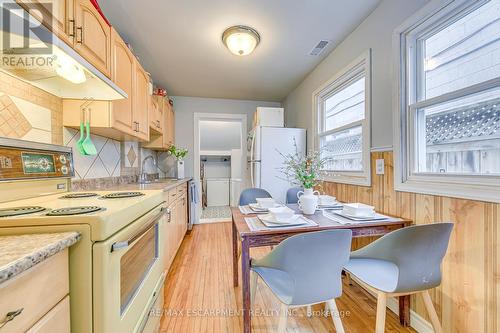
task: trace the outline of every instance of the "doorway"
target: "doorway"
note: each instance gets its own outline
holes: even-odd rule
[[[231,221],[230,206],[236,206],[246,178],[246,153],[247,119],[246,114],[215,114],[195,113],[194,118],[195,126],[194,137],[194,178],[199,182],[200,196],[201,200],[198,208],[201,212],[200,223],[222,222]]]

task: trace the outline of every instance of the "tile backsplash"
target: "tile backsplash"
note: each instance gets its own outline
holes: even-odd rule
[[[96,147],[97,151],[97,155],[93,156],[85,155],[81,155],[78,151],[76,144],[80,138],[80,132],[76,130],[68,128],[64,128],[63,132],[63,136],[64,145],[73,148],[73,152],[75,175],[74,179],[89,179],[111,177],[119,177],[121,174],[121,142],[95,135],[91,135],[92,141]]]
[[[81,156],[75,146],[80,137],[79,129],[63,128],[62,123],[63,116],[62,99],[0,71],[0,136],[38,142],[57,144],[73,147],[75,175],[74,180],[85,180],[114,177],[132,177],[137,175],[141,172],[142,160],[152,154],[157,162],[159,157],[165,171],[165,154],[158,154],[152,150],[141,148],[138,142],[122,142],[95,135],[90,136],[97,149],[98,154],[94,156]],[[145,172],[152,174],[160,172],[150,159],[145,163]],[[164,177],[170,175],[167,168],[167,173],[159,173]]]
[[[0,71],[0,136],[46,143],[62,144],[62,99]]]

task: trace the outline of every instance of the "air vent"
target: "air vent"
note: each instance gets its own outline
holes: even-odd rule
[[[323,52],[323,51],[327,46],[330,42],[326,40],[320,40],[317,45],[313,48],[309,54],[309,55],[316,56],[317,56]]]

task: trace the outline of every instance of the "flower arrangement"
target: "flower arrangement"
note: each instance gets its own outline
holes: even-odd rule
[[[280,153],[284,158],[284,162],[281,171],[289,182],[296,186],[300,186],[306,189],[311,189],[319,185],[320,186],[322,171],[326,163],[332,159],[322,157],[320,151],[310,151],[305,156],[299,152],[298,148],[294,139],[295,153],[285,155]]]
[[[176,157],[177,160],[183,160],[184,157],[188,154],[188,150],[183,148],[178,148],[174,146],[176,145],[171,145],[169,149],[168,148],[168,153],[173,156]]]

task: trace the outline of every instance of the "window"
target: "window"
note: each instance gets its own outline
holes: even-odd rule
[[[500,200],[498,187],[500,183],[500,0],[480,1],[432,1],[424,10],[424,14],[411,19],[395,33],[400,56],[396,74],[399,73],[397,123],[402,124],[395,135],[401,139],[396,142],[397,163],[396,182],[397,189],[496,201]]]
[[[370,52],[367,51],[313,94],[314,107],[316,123],[316,135],[315,140],[316,146],[321,152],[322,156],[330,159],[325,168],[328,180],[359,185],[370,185],[370,68]]]

